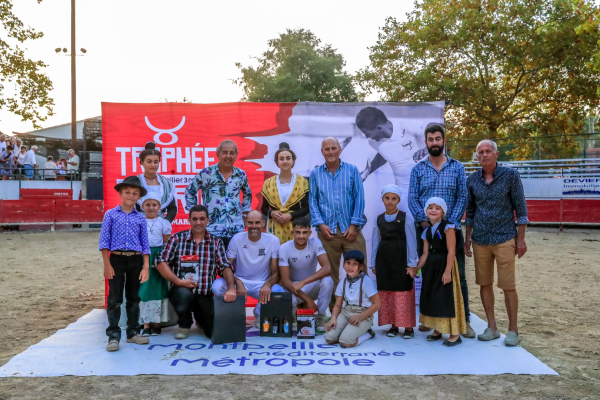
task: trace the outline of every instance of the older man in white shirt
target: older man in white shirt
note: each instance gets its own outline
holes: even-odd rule
[[[76,176],[79,169],[80,160],[73,149],[69,149],[69,157],[70,157],[67,162],[67,171],[69,175],[69,179],[72,180],[76,180]]]
[[[23,162],[24,167],[26,174],[26,180],[33,180],[34,174],[34,169],[39,167],[36,160],[36,153],[39,147],[35,146],[31,146],[31,149],[25,153],[25,156]]]

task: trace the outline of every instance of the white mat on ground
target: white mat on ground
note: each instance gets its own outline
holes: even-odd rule
[[[225,374],[229,373],[262,375],[275,374],[309,374],[416,375],[454,374],[558,374],[521,347],[508,348],[503,345],[504,337],[491,342],[481,342],[476,339],[463,339],[463,344],[453,348],[443,347],[441,341],[427,342],[424,333],[415,330],[415,339],[405,341],[401,337],[389,338],[383,335],[387,327],[375,327],[376,337],[353,349],[343,349],[339,346],[327,345],[322,335],[313,340],[299,340],[295,338],[260,338],[256,329],[248,328],[247,342],[227,345],[213,345],[196,327],[191,330],[188,339],[179,341],[173,338],[176,327],[164,328],[161,336],[150,337],[150,345],[144,346],[126,343],[124,330],[120,351],[111,354],[105,350],[107,339],[105,335],[107,321],[105,310],[94,310],[74,323],[16,356],[0,368],[0,376],[40,377],[69,375],[88,376],[155,374],[172,375],[209,374]],[[472,314],[472,326],[479,334],[485,329],[486,323]]]

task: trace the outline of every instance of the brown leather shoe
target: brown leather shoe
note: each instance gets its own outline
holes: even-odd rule
[[[419,331],[423,332],[427,332],[433,329],[428,327],[427,328],[424,324],[420,324],[418,328],[419,330]]]

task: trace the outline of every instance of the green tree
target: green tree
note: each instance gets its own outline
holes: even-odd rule
[[[582,18],[583,22],[582,25],[577,28],[577,33],[584,33],[595,35],[597,39],[597,43],[600,48],[600,8],[595,7],[595,5],[590,3],[578,0],[572,0],[575,8]],[[597,51],[587,65],[594,71],[600,74],[600,51]],[[600,95],[600,85],[597,90]]]
[[[406,23],[388,17],[375,46],[371,47],[370,66],[359,72],[360,85],[369,91],[380,92],[386,101],[417,101],[450,100],[446,115],[449,137],[454,143],[453,153],[463,159],[470,159],[476,142],[484,138],[493,138],[515,147],[507,153],[511,158],[529,158],[535,153],[547,158],[563,157],[575,154],[580,150],[575,135],[581,131],[586,112],[599,104],[600,97],[595,89],[600,82],[599,75],[585,65],[598,50],[597,35],[579,27],[592,16],[597,8],[591,0],[580,0],[588,7],[576,9],[571,0],[423,0],[415,3],[415,10],[407,14]]]
[[[286,33],[280,34],[279,38],[268,40],[269,49],[259,57],[253,57],[259,62],[257,67],[245,67],[240,63],[235,63],[242,73],[242,77],[232,81],[243,89],[243,100],[257,102],[296,102],[303,101],[326,102],[349,102],[360,101],[361,97],[357,94],[350,75],[343,70],[345,63],[343,56],[330,46],[326,44],[322,45],[320,40],[312,32],[302,29],[292,30],[288,29]]]
[[[12,12],[13,5],[11,0],[0,0],[0,19],[4,31],[0,39],[0,109],[5,109],[21,117],[23,121],[30,120],[35,128],[40,128],[39,121],[43,121],[53,114],[54,100],[48,95],[53,88],[51,80],[41,70],[48,65],[40,61],[35,61],[26,57],[24,51],[19,45],[29,40],[34,40],[43,37],[43,33],[24,26],[23,22]],[[43,0],[37,0],[38,4]]]

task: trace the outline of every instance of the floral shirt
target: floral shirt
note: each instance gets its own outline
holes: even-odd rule
[[[186,209],[190,210],[197,202],[197,192],[201,191],[202,204],[208,208],[210,221],[207,227],[208,232],[219,237],[231,237],[237,233],[245,230],[242,213],[251,211],[252,194],[246,174],[243,170],[233,167],[233,173],[226,183],[217,163],[201,170],[185,190]],[[240,192],[244,196],[241,202]]]

